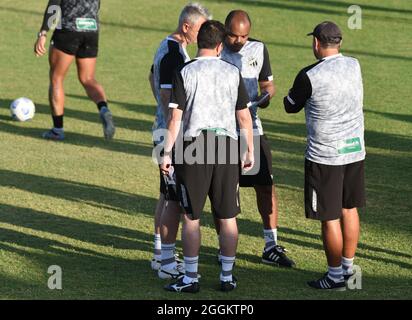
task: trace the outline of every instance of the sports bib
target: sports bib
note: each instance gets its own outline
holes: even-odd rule
[[[76,26],[77,30],[82,31],[97,31],[97,23],[95,19],[91,18],[77,18],[76,21]]]
[[[346,139],[346,140],[339,141],[337,145],[338,153],[341,154],[346,154],[358,152],[362,151],[362,147],[361,142],[359,137],[355,137],[357,138]]]

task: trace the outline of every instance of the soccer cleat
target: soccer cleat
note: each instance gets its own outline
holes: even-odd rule
[[[103,126],[104,137],[109,140],[113,138],[115,134],[115,128],[112,114],[109,109],[104,107],[100,111],[100,116]]]
[[[164,287],[165,290],[173,292],[178,292],[195,293],[199,292],[200,288],[198,281],[194,281],[186,285],[183,281],[184,277],[180,277],[176,282],[169,284]]]
[[[315,289],[327,290],[344,291],[346,290],[346,285],[344,279],[343,281],[337,282],[333,281],[326,273],[322,278],[312,281],[306,283],[311,287]]]
[[[65,136],[63,130],[62,132],[58,132],[53,129],[51,129],[48,131],[43,133],[42,136],[45,139],[49,140],[60,141],[64,140]]]
[[[232,276],[232,281],[221,281],[220,286],[220,290],[224,292],[228,292],[234,290],[237,286],[237,281],[236,277]]]
[[[277,245],[272,248],[268,250],[264,250],[262,256],[262,262],[268,264],[277,265],[283,267],[287,267],[291,268],[295,266],[295,262],[287,257],[286,254],[287,250],[284,247]]]
[[[180,277],[185,275],[185,270],[184,265],[180,264],[177,264],[174,268],[168,269],[161,267],[158,270],[158,277],[161,279],[177,279]]]

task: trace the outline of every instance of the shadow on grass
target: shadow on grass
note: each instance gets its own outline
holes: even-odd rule
[[[409,123],[412,123],[412,114],[401,114],[386,112],[377,111],[366,109],[365,112],[367,114],[371,114],[381,116],[391,120],[401,121]]]
[[[99,208],[118,211],[124,213],[133,215],[138,214],[143,214],[153,216],[153,211],[158,199],[124,192],[104,187],[88,184],[48,177],[18,172],[0,169],[0,185],[3,187],[9,187],[55,198],[63,199],[79,203],[84,203]]]
[[[153,119],[155,118],[156,108],[154,105],[146,105],[136,104],[128,102],[122,102],[110,99],[109,101],[109,105],[114,104],[115,104],[128,111],[130,111],[134,112],[148,115],[153,117]],[[81,100],[90,101],[87,97],[79,95],[73,94],[66,94],[67,97],[71,97],[72,98]],[[150,122],[150,125],[152,125],[152,122]]]
[[[151,243],[152,235],[133,230],[110,225],[106,225],[48,213],[26,208],[17,207],[4,204],[0,204],[0,222],[22,227],[27,228],[97,245],[104,246],[116,249],[132,249],[150,252],[152,249]],[[12,243],[19,243],[21,246],[46,249],[52,254],[56,249],[56,241],[38,237],[33,241],[36,236],[26,234],[24,237],[18,236],[18,232],[11,230],[2,230],[0,233],[0,241],[6,240]],[[58,246],[64,249],[77,251],[80,253],[88,255],[100,255],[91,250],[77,249],[60,241]]]

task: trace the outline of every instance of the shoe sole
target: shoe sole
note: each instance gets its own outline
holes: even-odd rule
[[[294,263],[293,265],[286,265],[280,264],[277,262],[275,262],[268,260],[262,258],[262,263],[270,265],[272,265],[285,268],[293,268],[295,267]]]

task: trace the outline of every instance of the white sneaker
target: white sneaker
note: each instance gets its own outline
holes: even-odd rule
[[[158,271],[158,277],[161,279],[177,279],[180,277],[185,275],[185,269],[183,264],[176,264],[176,266],[174,268],[168,269],[160,267]]]
[[[151,269],[155,271],[158,271],[160,269],[161,265],[161,260],[157,260],[154,258],[152,258],[151,263]]]

